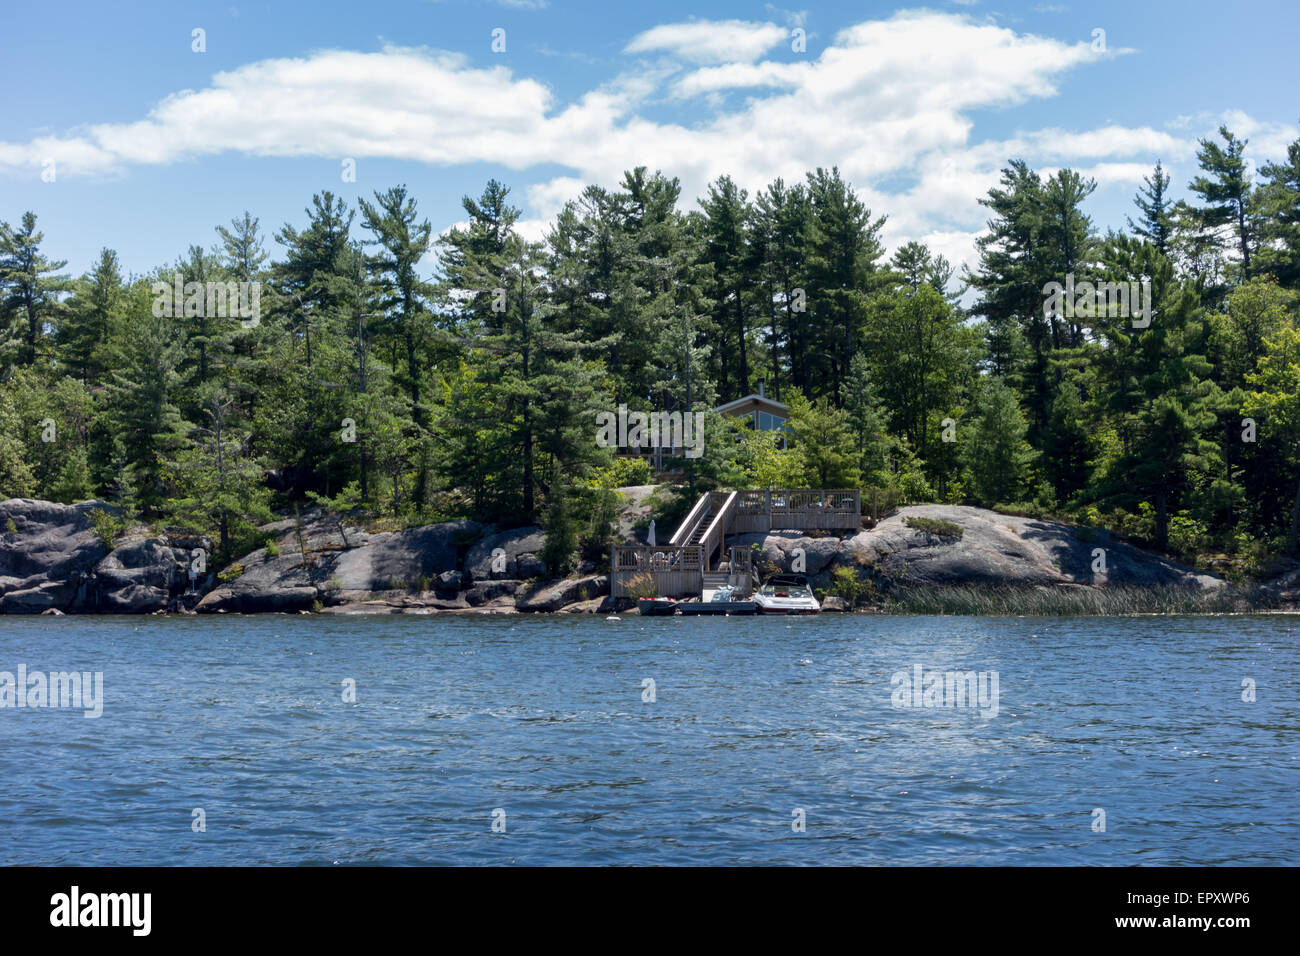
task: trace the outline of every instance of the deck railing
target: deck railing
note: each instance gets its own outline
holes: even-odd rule
[[[686,517],[679,526],[676,532],[669,541],[669,545],[675,547],[684,546],[701,522],[707,520],[708,511],[712,495],[706,494],[701,496]]]
[[[728,584],[736,588],[741,597],[747,597],[752,593],[753,585],[753,552],[747,548],[731,547],[729,551],[729,563]]]
[[[766,532],[773,530],[857,530],[861,528],[861,493],[857,490],[795,490],[776,489],[737,491],[738,499],[727,533]]]
[[[615,546],[611,558],[611,597],[616,598],[629,597],[629,588],[634,588],[636,581],[644,576],[654,585],[654,597],[679,597],[701,593],[703,584],[703,567],[702,548],[699,544],[681,547]]]

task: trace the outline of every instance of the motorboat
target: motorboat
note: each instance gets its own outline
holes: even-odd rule
[[[638,599],[637,604],[638,614],[642,616],[668,616],[676,613],[680,602],[674,597],[660,597],[652,598],[646,597]]]
[[[777,574],[769,578],[752,597],[759,614],[816,614],[820,612],[820,605],[805,577],[798,575]]]

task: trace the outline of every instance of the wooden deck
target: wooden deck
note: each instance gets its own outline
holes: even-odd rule
[[[863,527],[862,495],[859,490],[812,490],[770,489],[703,493],[665,547],[616,546],[611,557],[611,595],[616,598],[629,596],[629,589],[635,590],[653,585],[656,596],[697,596],[703,593],[706,575],[712,576],[714,556],[725,552],[727,535],[776,531],[830,531],[855,532]],[[747,549],[731,548],[728,581],[748,593],[752,583],[752,555]],[[873,513],[877,503],[873,494]]]

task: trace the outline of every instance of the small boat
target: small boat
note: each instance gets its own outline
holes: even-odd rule
[[[820,612],[820,605],[813,593],[805,577],[798,575],[773,575],[755,594],[753,599],[759,614],[816,614]]]
[[[642,616],[667,616],[675,614],[678,608],[679,602],[675,597],[660,597],[658,598],[641,598],[637,600],[638,614]]]

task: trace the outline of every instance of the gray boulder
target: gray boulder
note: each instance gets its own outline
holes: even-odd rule
[[[546,564],[535,554],[520,554],[516,560],[516,568],[518,576],[522,579],[539,579],[545,577],[548,572]]]
[[[110,512],[116,510],[102,501],[89,501],[68,505],[31,499],[10,499],[0,502],[0,577],[26,579],[40,576],[47,580],[67,580],[74,575],[89,572],[107,553],[88,516],[90,511],[99,508]],[[4,532],[11,521],[15,532]]]
[[[140,538],[118,546],[95,567],[95,579],[103,591],[122,589],[129,587],[147,587],[167,592],[187,584],[191,559],[190,552],[169,547],[165,539],[155,538]]]
[[[523,589],[517,597],[515,607],[522,612],[555,612],[568,605],[586,601],[609,594],[609,579],[604,574],[540,584]]]
[[[453,598],[462,590],[464,575],[459,571],[452,570],[444,572],[439,575],[435,583],[435,591],[440,598]]]
[[[488,535],[470,548],[465,558],[464,569],[467,576],[474,582],[503,579],[518,579],[522,577],[518,565],[520,555],[528,554],[534,555],[541,550],[544,544],[544,534],[539,526],[531,526]]]
[[[457,569],[460,545],[467,539],[481,532],[482,526],[474,522],[458,521],[402,531],[365,536],[361,546],[339,552],[330,569],[330,576],[340,581],[340,589],[346,591],[379,591],[399,587],[413,587],[422,579],[430,580]]]
[[[973,585],[1024,587],[1079,585],[1138,587],[1177,586],[1199,589],[1218,589],[1224,581],[1113,539],[1103,532],[1091,533],[1060,522],[1006,515],[977,507],[925,505],[907,507],[871,528],[841,542],[839,564],[869,567],[876,577],[898,587]],[[961,537],[933,534],[907,526],[907,518],[928,518],[950,522],[961,527]],[[1092,568],[1095,548],[1105,550],[1107,572],[1095,575]]]
[[[249,613],[292,612],[310,610],[319,597],[315,587],[301,586],[286,586],[255,589],[238,589],[231,587],[218,588],[203,597],[194,610],[199,613]]]
[[[507,602],[513,607],[516,594],[522,582],[511,580],[500,580],[498,581],[487,581],[477,584],[465,593],[465,599],[470,606],[475,607],[498,603]]]
[[[151,613],[167,609],[169,592],[162,588],[136,584],[105,593],[101,600],[101,609],[114,613]]]
[[[9,614],[39,614],[51,608],[65,609],[70,605],[76,590],[75,585],[66,581],[46,581],[34,587],[10,591],[0,598],[0,613]]]

